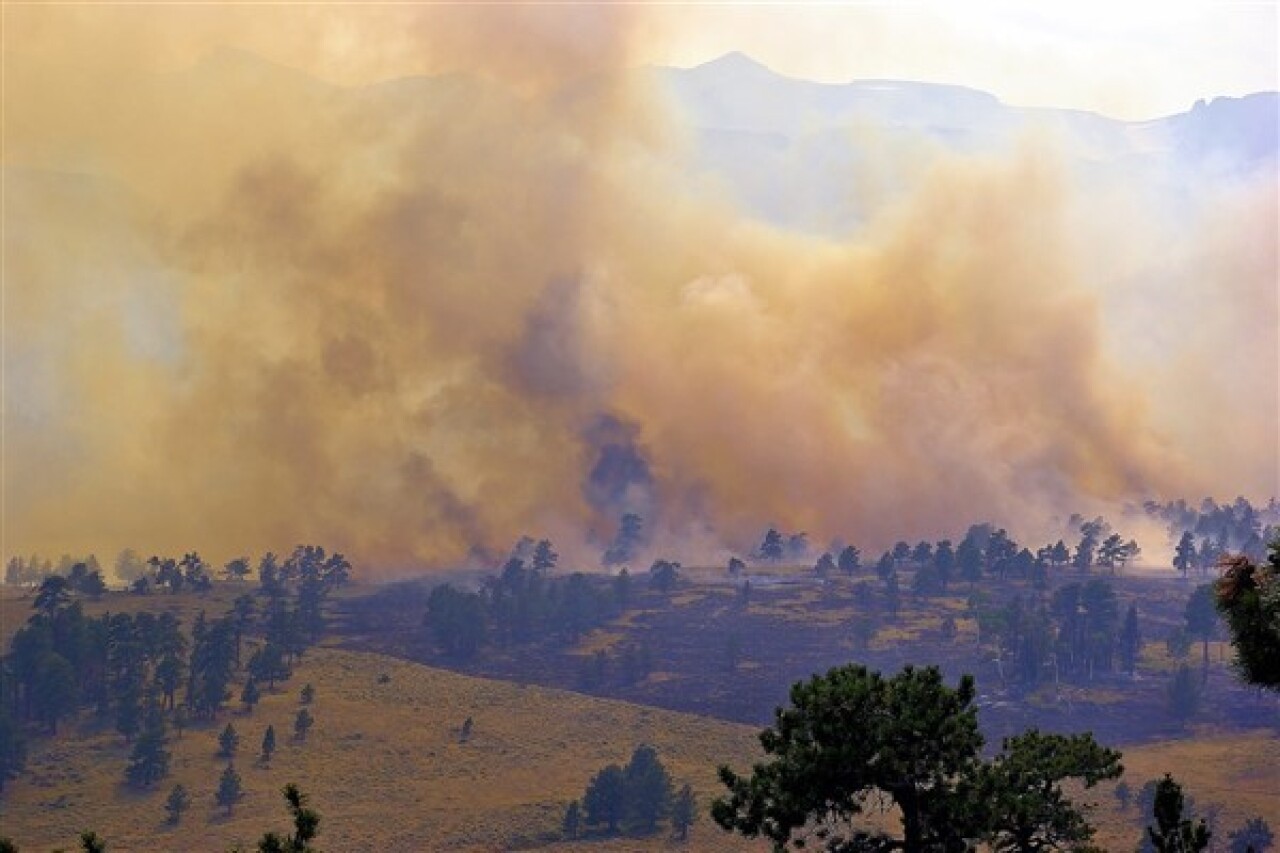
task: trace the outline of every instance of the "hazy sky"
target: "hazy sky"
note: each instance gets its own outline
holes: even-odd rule
[[[1181,111],[1199,98],[1277,89],[1277,8],[1274,2],[1165,3],[966,2],[962,3],[867,3],[806,5],[801,9],[782,4],[678,5],[663,8],[659,16],[665,24],[652,50],[655,62],[690,65],[730,50],[744,50],[782,73],[833,82],[859,78],[899,78],[958,83],[989,91],[1016,105],[1073,107],[1094,110],[1124,118],[1141,118]]]
[[[6,50],[67,61],[175,70],[222,45],[241,48],[334,82],[357,83],[479,66],[528,70],[532,54],[558,55],[553,77],[625,64],[695,65],[731,51],[744,51],[780,72],[825,81],[876,78],[910,79],[961,84],[989,91],[1013,105],[1081,108],[1133,120],[1187,110],[1198,98],[1278,89],[1276,2],[1161,3],[962,3],[728,4],[495,4],[478,11],[468,4],[332,5],[281,4],[209,5],[157,4],[8,8]],[[500,51],[485,47],[495,30],[504,30]]]

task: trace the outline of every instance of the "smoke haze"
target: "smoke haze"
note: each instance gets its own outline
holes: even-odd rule
[[[1277,490],[1275,171],[1185,191],[1206,201],[1179,214],[1140,180],[1117,187],[1080,174],[1053,133],[1028,133],[1004,156],[921,151],[910,187],[853,234],[821,237],[762,223],[678,168],[691,138],[633,62],[631,46],[650,31],[634,8],[574,8],[574,27],[557,7],[402,10],[359,16],[317,9],[147,9],[150,26],[127,10],[25,7],[7,12],[5,180],[5,554],[201,550],[216,557],[315,540],[383,571],[493,559],[523,533],[550,537],[569,558],[594,565],[623,512],[641,512],[654,543],[685,560],[753,546],[765,524],[881,547],[891,539],[949,535],[985,518],[1034,536],[1053,516],[1155,496],[1269,496]],[[303,68],[328,67],[337,81],[262,61],[268,42]],[[407,65],[432,77],[395,77]]]

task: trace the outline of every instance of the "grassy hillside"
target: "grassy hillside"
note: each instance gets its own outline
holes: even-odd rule
[[[78,831],[91,827],[111,840],[113,850],[218,850],[255,841],[264,829],[288,826],[279,789],[288,781],[297,781],[323,816],[321,846],[329,851],[494,850],[523,846],[558,830],[565,805],[580,795],[592,773],[608,762],[625,762],[636,743],[653,743],[677,780],[691,782],[704,805],[716,791],[714,767],[723,760],[744,767],[754,752],[753,728],[557,691],[467,677],[370,654],[316,648],[284,690],[266,697],[251,716],[234,714],[171,741],[174,774],[150,793],[138,794],[120,784],[128,749],[117,734],[86,729],[34,743],[27,772],[7,789],[0,803],[0,824],[26,851],[73,845]],[[247,792],[230,819],[214,804],[214,790],[225,761],[215,757],[217,733],[228,719],[237,727],[242,743],[237,765]],[[290,738],[299,688],[309,681],[316,687],[315,726],[304,745]],[[164,825],[163,801],[173,783],[182,782],[193,795],[193,806],[178,829]],[[753,849],[722,834],[703,816],[687,850]],[[267,724],[275,724],[281,747],[268,767],[255,760]],[[467,744],[458,743],[458,728],[469,715],[474,719],[474,734]],[[632,842],[590,845],[593,850],[636,849]],[[665,845],[663,838],[642,843],[643,850]]]
[[[91,827],[112,840],[112,850],[225,850],[235,844],[251,844],[263,830],[288,826],[279,790],[287,780],[299,783],[323,815],[321,849],[333,851],[542,849],[612,851],[675,849],[705,851],[765,849],[720,832],[703,813],[688,845],[680,846],[664,837],[571,844],[554,841],[565,804],[580,795],[589,777],[606,762],[624,762],[635,743],[654,743],[676,779],[692,783],[703,807],[720,791],[713,768],[723,761],[745,770],[755,756],[755,728],[560,691],[464,676],[379,655],[319,647],[311,652],[288,686],[266,697],[252,715],[232,714],[171,741],[174,774],[150,793],[138,794],[120,784],[127,748],[115,732],[96,730],[87,719],[55,740],[35,741],[27,772],[7,789],[0,803],[0,825],[28,851],[73,846],[79,830]],[[1125,748],[1126,781],[1135,789],[1166,771],[1174,772],[1199,803],[1221,803],[1224,832],[1254,814],[1275,816],[1280,810],[1280,742],[1269,731],[1220,735],[1200,730],[1194,738]],[[230,819],[214,804],[213,793],[224,762],[215,756],[217,732],[230,719],[243,740],[237,764],[247,792]],[[1104,849],[1129,850],[1139,834],[1134,811],[1119,812],[1109,786],[1091,793]],[[316,686],[315,727],[304,744],[289,737],[302,684]],[[193,795],[194,805],[177,829],[164,824],[163,801],[173,783],[182,782]],[[268,767],[256,760],[262,734],[269,723],[275,725],[281,746]],[[459,727],[469,715],[475,721],[471,741],[459,744]]]

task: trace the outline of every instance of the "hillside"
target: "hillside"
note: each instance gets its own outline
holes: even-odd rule
[[[526,846],[558,833],[565,805],[579,796],[592,775],[606,763],[625,762],[636,743],[652,742],[676,779],[691,782],[704,805],[715,792],[714,767],[723,760],[743,765],[751,759],[754,737],[749,727],[557,691],[467,677],[375,655],[322,648],[313,650],[288,684],[264,699],[251,715],[225,714],[215,725],[188,729],[180,740],[171,738],[173,775],[147,794],[137,794],[121,785],[127,749],[116,733],[96,728],[88,719],[56,740],[34,743],[26,774],[8,787],[0,804],[0,823],[25,851],[72,845],[81,829],[92,828],[109,839],[113,850],[218,850],[253,842],[265,829],[284,829],[287,822],[279,789],[289,780],[299,784],[322,815],[321,848],[328,851],[495,850]],[[230,720],[242,737],[238,768],[247,792],[229,820],[215,804],[213,793],[225,762],[215,756],[217,731]],[[304,744],[288,737],[303,683],[316,685],[315,726]],[[193,806],[178,829],[164,825],[163,799],[176,781],[192,793]],[[753,849],[722,835],[704,816],[693,831],[690,850]],[[275,725],[281,746],[267,767],[255,760],[266,725]],[[474,719],[474,734],[466,744],[459,743],[459,728],[468,715]],[[590,848],[625,850],[634,845],[622,842]],[[661,840],[648,840],[645,850],[664,846]]]

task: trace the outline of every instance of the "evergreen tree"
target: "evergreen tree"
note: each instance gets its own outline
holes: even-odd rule
[[[766,533],[758,551],[759,558],[768,562],[776,563],[782,560],[784,552],[784,542],[782,536],[776,529],[770,528]]]
[[[82,853],[106,853],[107,849],[107,844],[105,840],[95,832],[86,830],[80,834],[80,841]]]
[[[1185,581],[1190,570],[1197,566],[1197,554],[1193,537],[1190,531],[1186,531],[1182,535],[1175,549],[1175,555],[1173,561],[1173,567],[1182,574]]]
[[[314,688],[309,682],[302,689],[300,695],[301,704],[308,705],[313,702],[315,693]]]
[[[1118,777],[1122,772],[1119,753],[1099,746],[1090,734],[1067,736],[1046,734],[1033,729],[1004,741],[1002,753],[978,771],[974,800],[984,812],[981,819],[985,836],[993,851],[1029,853],[1055,849],[1085,849],[1094,832],[1082,809],[1071,802],[1062,789],[1063,780],[1078,780],[1086,790],[1102,781]]]
[[[570,803],[565,812],[562,823],[562,831],[565,837],[571,839],[576,839],[580,830],[581,818],[579,802],[576,800]]]
[[[1237,654],[1237,666],[1244,680],[1252,684],[1273,690],[1280,690],[1280,534],[1268,546],[1268,561],[1260,566],[1245,556],[1228,559],[1224,565],[1224,571],[1216,586],[1217,606],[1226,618]]]
[[[840,571],[849,576],[853,575],[861,568],[860,561],[860,552],[858,548],[852,545],[848,545],[841,550],[838,557],[838,567]]]
[[[689,830],[697,818],[696,801],[690,785],[685,783],[676,795],[671,808],[671,820],[673,832],[676,838],[682,841],[687,839]]]
[[[215,798],[218,805],[223,807],[227,816],[231,815],[234,806],[242,794],[241,778],[234,768],[234,764],[228,763],[220,777],[218,787],[216,791]]]
[[[1253,817],[1238,829],[1232,832],[1229,837],[1229,853],[1263,853],[1274,846],[1274,835],[1266,821],[1260,817]]]
[[[288,837],[269,832],[265,834],[258,843],[258,853],[314,853],[315,849],[311,844],[318,833],[320,818],[319,813],[307,806],[307,796],[301,792],[295,784],[291,783],[285,786],[283,793],[294,823],[294,833]]]
[[[1196,588],[1187,601],[1184,613],[1185,629],[1189,636],[1202,641],[1202,680],[1207,680],[1209,664],[1209,643],[1217,630],[1217,614],[1212,586],[1207,583]]]
[[[170,754],[166,749],[166,741],[164,721],[159,711],[153,709],[148,715],[142,730],[135,744],[125,771],[126,779],[131,786],[141,789],[149,788],[156,782],[168,775]]]
[[[265,763],[270,761],[272,755],[276,748],[276,737],[273,725],[269,725],[264,734],[261,746],[262,761]]]
[[[672,784],[669,774],[659,759],[655,749],[648,745],[640,745],[635,749],[629,762],[623,771],[625,796],[625,821],[630,829],[641,834],[651,834],[658,824],[669,812],[672,796]]]
[[[751,777],[741,777],[725,766],[719,773],[730,795],[713,803],[712,816],[721,827],[750,836],[763,835],[781,849],[814,818],[833,830],[827,841],[827,850],[868,849],[872,847],[845,848],[845,843],[882,843],[885,850],[897,845],[907,853],[946,848],[960,841],[966,829],[959,783],[972,775],[983,743],[973,702],[976,694],[972,677],[964,676],[956,689],[945,687],[939,669],[906,667],[899,675],[887,679],[860,666],[850,664],[793,686],[790,707],[777,709],[775,725],[761,734],[760,741],[770,761],[757,764]],[[897,805],[904,829],[901,841],[891,841],[858,821],[867,798],[879,794]]]
[[[233,758],[238,748],[240,739],[238,734],[231,723],[228,723],[219,735],[218,740],[219,745],[218,756],[229,759]]]
[[[301,741],[305,741],[308,732],[314,723],[314,718],[307,709],[303,708],[298,711],[295,718],[294,729],[294,733],[296,738]]]
[[[257,685],[257,680],[251,675],[246,681],[241,694],[241,700],[247,711],[252,712],[257,703],[260,701],[261,695],[260,691]]]
[[[165,802],[165,810],[168,815],[168,822],[173,825],[179,824],[182,814],[190,807],[190,795],[182,784],[174,784]]]
[[[56,735],[58,722],[77,708],[80,696],[77,676],[73,665],[62,655],[54,651],[48,651],[39,660],[31,692],[31,703],[37,718],[46,723],[50,733]]]
[[[617,764],[610,764],[597,773],[588,786],[583,799],[583,808],[586,824],[593,826],[604,825],[609,833],[616,833],[624,815],[626,796],[626,784],[623,770]]]
[[[1183,818],[1184,800],[1181,788],[1167,773],[1156,787],[1154,805],[1155,826],[1147,827],[1147,835],[1156,853],[1199,853],[1207,848],[1211,834],[1203,819],[1193,824],[1192,820]]]

